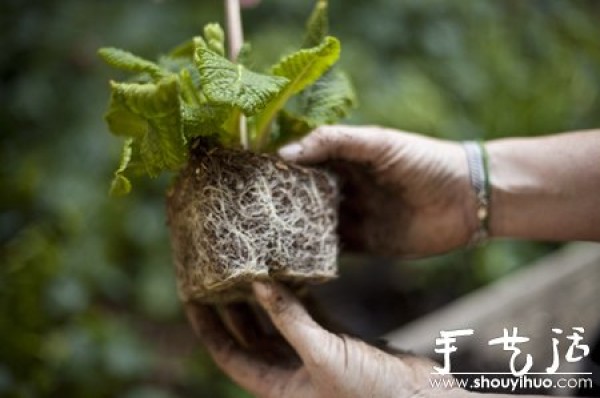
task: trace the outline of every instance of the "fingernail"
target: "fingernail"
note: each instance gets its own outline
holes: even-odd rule
[[[260,300],[269,300],[272,295],[273,290],[271,284],[264,282],[260,281],[256,281],[254,282],[253,283],[253,288],[256,295]]]
[[[294,143],[283,146],[278,151],[279,156],[287,160],[294,160],[298,158],[302,151],[302,146],[298,143]]]

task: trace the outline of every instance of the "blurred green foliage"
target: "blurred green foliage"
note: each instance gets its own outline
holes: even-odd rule
[[[150,58],[198,31],[205,22],[223,20],[220,2],[135,0],[124,2],[63,0],[59,2],[35,2],[4,0],[0,6],[0,172],[0,395],[20,397],[59,396],[146,398],[184,396],[236,397],[246,395],[225,380],[201,352],[196,352],[177,299],[164,220],[163,193],[168,180],[149,181],[128,198],[113,201],[107,197],[108,184],[119,153],[119,142],[108,135],[102,117],[108,97],[110,71],[94,56],[97,48],[108,44],[126,48]],[[600,4],[596,1],[541,0],[521,1],[464,0],[451,2],[439,0],[331,0],[332,30],[343,42],[342,62],[356,84],[360,105],[352,123],[376,123],[451,139],[484,138],[548,133],[600,126]],[[261,6],[244,12],[247,37],[252,40],[257,65],[267,65],[300,44],[302,24],[311,7],[310,2],[265,0]],[[465,289],[490,281],[548,250],[546,245],[505,241],[471,252]],[[429,270],[448,272],[466,257],[449,256],[429,261]]]

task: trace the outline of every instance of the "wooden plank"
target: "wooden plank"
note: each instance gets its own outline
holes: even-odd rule
[[[441,330],[450,330],[470,328],[475,330],[475,336],[458,338],[456,359],[452,361],[453,371],[507,371],[511,353],[503,351],[501,346],[488,346],[489,340],[503,335],[503,329],[517,327],[520,336],[530,337],[530,341],[518,346],[533,357],[533,371],[544,372],[553,360],[552,337],[559,338],[559,350],[563,356],[559,371],[564,372],[580,371],[581,362],[569,363],[563,357],[570,343],[565,337],[572,332],[572,327],[580,326],[585,328],[583,343],[592,345],[596,336],[600,335],[600,244],[590,243],[573,243],[494,283],[465,296],[446,306],[384,336],[391,346],[431,357],[441,362],[442,357],[434,353],[435,341]],[[555,327],[564,331],[561,337],[551,331]],[[468,363],[469,369],[462,369],[461,360]]]

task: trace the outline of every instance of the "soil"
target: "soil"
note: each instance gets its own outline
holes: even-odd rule
[[[250,281],[274,279],[298,286],[308,283],[329,280],[337,276],[338,239],[336,234],[338,201],[338,187],[335,177],[328,171],[290,164],[272,155],[214,147],[208,150],[202,145],[196,145],[192,152],[188,165],[179,175],[167,195],[167,213],[180,296],[185,301],[223,302],[243,300],[250,295]]]

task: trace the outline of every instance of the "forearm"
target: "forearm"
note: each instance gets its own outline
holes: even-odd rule
[[[489,161],[491,185],[490,232],[492,236],[562,241],[571,240],[591,240],[600,241],[600,130],[596,130],[533,138],[505,139],[487,142],[486,146],[489,156]]]

